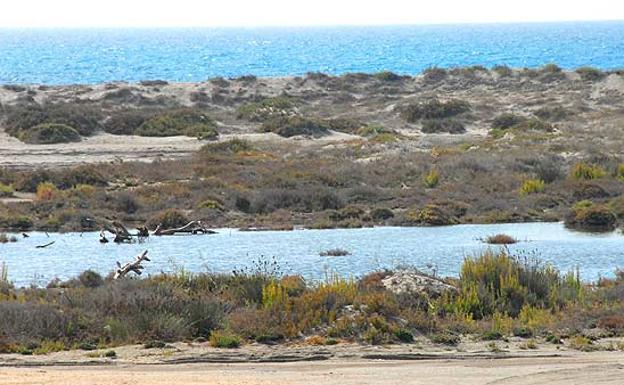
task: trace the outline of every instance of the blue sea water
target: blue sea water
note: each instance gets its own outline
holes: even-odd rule
[[[248,74],[263,76],[301,75],[307,72],[319,71],[332,74],[389,70],[404,74],[415,74],[430,66],[444,67],[505,64],[514,67],[534,67],[553,62],[567,69],[587,65],[608,69],[624,67],[624,21],[614,22],[581,22],[551,23],[361,27],[260,28],[252,29],[34,29],[28,30],[0,29],[0,83],[33,83],[56,84],[93,83],[120,80],[132,82],[149,79],[161,79],[171,81],[201,81],[216,76],[233,77]]]

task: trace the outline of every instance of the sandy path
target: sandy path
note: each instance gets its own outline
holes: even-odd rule
[[[555,358],[485,359],[408,361],[376,361],[346,360],[315,362],[219,364],[148,365],[79,367],[0,368],[0,385],[48,385],[52,384],[93,385],[134,384],[149,385],[182,384],[186,385],[203,384],[225,385],[296,384],[334,384],[338,385],[383,384],[430,384],[443,385],[460,384],[464,385],[489,384],[521,385],[530,384],[566,385],[573,384],[624,384],[624,355],[620,352],[603,352],[587,354],[578,354],[571,357]]]
[[[208,142],[185,136],[163,137],[144,137],[128,135],[124,136],[99,133],[91,137],[85,138],[81,142],[41,145],[25,144],[7,134],[0,129],[0,167],[32,168],[56,166],[67,166],[85,163],[103,163],[115,161],[152,161],[156,159],[174,159],[191,155]],[[254,142],[265,142],[270,144],[295,142],[301,145],[325,145],[360,137],[341,133],[333,133],[322,138],[312,139],[300,137],[290,138],[282,138],[275,134],[243,133],[245,134],[224,134],[219,137],[219,141],[223,141],[238,138]]]

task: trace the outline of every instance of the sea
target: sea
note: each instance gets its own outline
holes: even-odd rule
[[[114,81],[138,82],[142,80],[157,79],[175,82],[199,82],[215,77],[236,77],[244,75],[267,77],[303,75],[309,72],[320,72],[337,75],[345,73],[391,71],[401,74],[414,75],[431,66],[447,68],[476,65],[487,66],[538,67],[551,62],[568,69],[587,66],[610,70],[624,67],[624,21],[594,22],[385,26],[364,27],[238,28],[120,29],[0,29],[0,84],[90,84]]]

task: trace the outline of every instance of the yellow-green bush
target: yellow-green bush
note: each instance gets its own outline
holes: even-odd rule
[[[525,304],[542,308],[563,305],[566,301],[577,300],[579,293],[576,285],[580,285],[578,276],[571,279],[560,276],[559,272],[550,265],[543,265],[536,261],[526,260],[521,260],[510,255],[505,251],[496,252],[488,251],[475,258],[467,258],[462,265],[460,276],[461,292],[454,306],[463,313],[471,313],[476,320],[492,314],[497,311],[514,317],[518,315]]]
[[[53,184],[49,182],[43,182],[38,185],[36,191],[36,196],[39,201],[48,201],[54,199],[58,193],[57,187]]]
[[[524,196],[535,193],[540,193],[544,191],[545,187],[545,182],[540,179],[528,179],[523,181],[522,185],[520,189],[520,195]]]
[[[11,185],[7,185],[3,183],[0,182],[0,197],[12,197],[14,194],[14,190],[12,186]]]
[[[583,180],[590,180],[603,178],[607,173],[600,166],[596,165],[591,165],[584,162],[579,162],[574,165],[571,172],[572,179]]]
[[[435,169],[431,169],[424,177],[424,182],[426,187],[429,188],[434,188],[438,185],[440,177],[440,176],[439,172]]]
[[[267,308],[271,308],[285,305],[288,301],[288,293],[285,287],[280,283],[276,281],[272,281],[264,287],[262,291],[262,302],[263,306]]]
[[[212,347],[221,348],[237,348],[241,345],[242,341],[240,337],[228,331],[220,330],[216,330],[211,333],[210,337],[209,342]]]

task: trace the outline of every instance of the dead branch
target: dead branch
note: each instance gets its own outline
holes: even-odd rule
[[[101,242],[106,243],[105,238],[103,235],[105,230],[111,233],[115,236],[112,242],[119,243],[133,243],[133,237],[137,237],[140,241],[149,236],[149,231],[143,227],[139,227],[137,233],[133,234],[121,223],[117,221],[115,221],[108,223],[104,223],[101,233]]]
[[[200,221],[192,221],[181,227],[169,229],[163,229],[161,224],[158,225],[153,234],[158,236],[165,235],[174,235],[178,233],[195,234],[215,234],[216,232],[208,228]]]
[[[52,241],[46,244],[41,245],[37,245],[36,248],[45,248],[49,246],[50,246],[56,242],[54,241]]]
[[[128,273],[133,272],[137,274],[137,275],[141,275],[144,268],[141,263],[144,261],[151,261],[147,256],[148,251],[146,249],[144,252],[136,256],[135,261],[126,263],[122,266],[118,261],[117,264],[118,267],[114,275],[113,279],[117,280],[118,279],[125,277]]]

